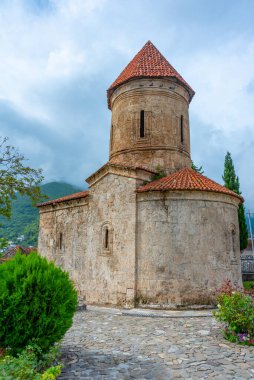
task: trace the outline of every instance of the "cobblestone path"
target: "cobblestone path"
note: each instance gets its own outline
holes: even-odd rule
[[[62,346],[63,358],[66,365],[58,380],[87,379],[103,380],[152,379],[164,380],[173,379],[233,379],[237,380],[254,379],[254,348],[237,346],[228,342],[221,336],[220,329],[212,317],[189,317],[184,314],[180,317],[167,318],[155,317],[146,317],[123,315],[115,310],[99,310],[95,308],[87,311],[77,312],[73,326],[66,335]]]

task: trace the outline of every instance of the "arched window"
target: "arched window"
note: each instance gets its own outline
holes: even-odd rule
[[[109,247],[109,240],[108,242],[109,236],[109,231],[107,226],[104,231],[105,231],[104,234],[105,232],[104,241],[104,247],[107,251]]]
[[[107,255],[112,253],[113,245],[113,230],[112,226],[110,222],[106,222],[102,225],[101,234],[101,253],[103,254],[107,254]]]

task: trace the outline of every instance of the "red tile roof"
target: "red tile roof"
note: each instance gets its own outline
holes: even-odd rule
[[[239,195],[206,177],[197,172],[192,169],[184,168],[167,176],[149,183],[141,187],[136,191],[140,192],[157,191],[180,190],[191,190],[206,191],[213,192],[222,193],[235,196],[243,201],[243,198]]]
[[[182,77],[150,41],[148,41],[121,73],[109,88],[107,92],[108,100],[108,105],[110,109],[110,99],[111,95],[116,88],[120,85],[132,79],[137,78],[166,78],[170,77],[175,79],[185,86],[190,95],[190,102],[195,93],[193,89],[189,85]]]
[[[84,198],[89,195],[89,191],[83,191],[81,192],[80,192],[72,194],[56,199],[45,202],[42,203],[37,205],[37,207],[41,207],[49,205],[63,202],[77,199]]]
[[[37,252],[37,248],[35,247],[28,247],[16,246],[11,248],[10,248],[3,254],[2,259],[6,259],[14,257],[16,253],[20,252],[22,254],[27,255],[32,252]]]

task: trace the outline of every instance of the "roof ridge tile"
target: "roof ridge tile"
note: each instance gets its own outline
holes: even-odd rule
[[[84,191],[79,192],[67,195],[66,196],[55,199],[38,204],[37,207],[40,207],[49,205],[57,203],[59,203],[72,200],[83,198],[89,195],[89,191],[88,190],[84,190]]]
[[[221,193],[234,196],[243,201],[243,197],[236,193],[219,184],[205,176],[199,173],[192,169],[186,167],[167,176],[151,182],[137,189],[137,192],[159,191],[182,190],[186,190],[207,191]]]

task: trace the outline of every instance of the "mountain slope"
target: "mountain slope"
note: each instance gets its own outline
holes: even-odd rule
[[[12,201],[12,216],[10,220],[0,216],[0,237],[4,237],[16,244],[19,244],[23,246],[37,246],[39,218],[39,210],[34,206],[32,206],[30,199],[27,197],[21,197],[19,194],[16,199]],[[51,182],[41,186],[42,193],[48,196],[48,200],[54,199],[80,191],[81,189],[70,184],[59,182]],[[24,234],[24,241],[17,240]]]

